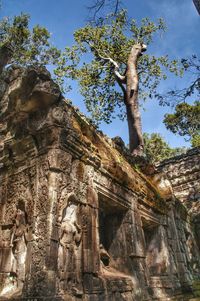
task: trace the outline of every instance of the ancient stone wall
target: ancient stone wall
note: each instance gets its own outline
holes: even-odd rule
[[[59,89],[45,70],[30,67],[26,69],[11,69],[10,74],[6,77],[0,103],[1,111],[0,192],[0,300],[19,300],[114,301],[172,300],[173,296],[183,301],[183,295],[192,294],[192,280],[199,275],[199,254],[190,217],[182,204],[172,194],[167,196],[145,175],[126,160],[111,140],[95,130],[60,94]]]
[[[159,164],[158,169],[166,174],[172,185],[174,195],[178,199],[183,203],[186,207],[191,219],[197,243],[200,250],[200,148],[197,147],[186,152],[188,153],[163,161]]]
[[[166,173],[172,185],[175,196],[186,205],[191,208],[194,203],[200,201],[200,148],[195,148],[190,150],[185,154],[166,160],[161,163],[158,168]]]

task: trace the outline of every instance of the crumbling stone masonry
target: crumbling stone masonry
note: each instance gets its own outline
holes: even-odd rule
[[[193,213],[197,212],[198,208],[195,207],[199,205],[200,195],[200,148],[195,148],[190,150],[185,154],[166,160],[159,164],[158,168],[166,173],[172,185],[175,196],[189,208],[187,209],[192,209]]]
[[[0,135],[1,139],[0,150],[0,300],[100,301],[187,300],[194,294],[193,283],[199,277],[200,261],[200,254],[195,234],[192,216],[177,195],[163,171],[168,166],[159,167],[157,172],[150,176],[146,175],[120,152],[119,145],[99,132],[76,110],[63,98],[57,86],[51,79],[47,70],[30,67],[26,69],[14,67],[5,73],[1,81],[0,102]]]
[[[185,206],[187,209],[187,211],[191,218],[195,232],[196,240],[200,250],[200,148],[195,148],[190,150],[185,154],[166,160],[159,164],[158,169],[163,171],[168,177],[171,183],[173,188],[173,192],[176,198],[180,200]]]

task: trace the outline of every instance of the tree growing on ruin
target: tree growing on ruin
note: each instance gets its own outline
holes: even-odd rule
[[[186,137],[186,139],[190,140],[193,147],[198,146],[200,146],[200,102],[195,100],[194,104],[189,104],[185,102],[183,102],[177,105],[175,109],[175,112],[171,114],[166,114],[164,120],[166,127],[174,133]]]
[[[144,140],[144,154],[147,160],[152,163],[159,162],[166,159],[179,155],[185,152],[186,152],[187,149],[183,147],[179,148],[172,148],[159,133],[153,133],[149,134],[144,132],[143,136]]]
[[[58,49],[50,44],[50,34],[46,28],[38,25],[34,26],[31,31],[29,28],[29,23],[30,19],[27,14],[22,14],[11,19],[6,17],[0,21],[0,74],[6,65],[10,64],[25,65],[32,64],[32,65],[36,64],[45,65],[55,63],[60,53]]]
[[[129,145],[131,153],[135,155],[141,155],[143,151],[143,138],[142,136],[139,98],[143,101],[148,98],[152,98],[156,96],[156,91],[160,81],[166,78],[166,69],[178,75],[177,61],[169,61],[168,55],[159,57],[145,53],[147,48],[153,41],[154,36],[165,31],[165,25],[162,19],[155,23],[146,18],[142,19],[139,26],[134,19],[128,20],[127,11],[123,10],[113,16],[113,14],[101,19],[93,25],[91,23],[82,28],[77,30],[74,34],[75,44],[71,47],[67,47],[61,56],[57,70],[55,72],[56,76],[63,82],[63,76],[78,80],[80,87],[80,91],[84,98],[85,103],[88,110],[92,114],[92,118],[98,122],[103,121],[110,123],[112,118],[117,116],[122,119],[127,116],[129,135]]]

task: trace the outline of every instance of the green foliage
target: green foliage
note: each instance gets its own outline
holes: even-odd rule
[[[184,148],[171,148],[169,145],[160,134],[156,133],[149,134],[145,133],[143,134],[144,142],[144,153],[146,157],[149,161],[153,163],[161,161],[180,154],[185,152],[187,150]]]
[[[187,140],[190,140],[192,147],[200,146],[200,60],[196,55],[192,55],[190,58],[184,59],[183,58],[181,62],[185,73],[187,75],[189,74],[190,79],[189,84],[185,88],[178,90],[179,89],[169,91],[166,95],[160,97],[160,103],[166,105],[176,105],[174,114],[166,114],[164,120],[166,127],[174,133],[183,136],[185,136]],[[197,101],[191,102],[191,97]],[[185,101],[190,100],[190,104]]]
[[[200,100],[200,59],[195,55],[193,55],[189,58],[183,59],[181,60],[181,64],[182,68],[181,69],[186,76],[190,75],[189,76],[189,82],[187,78],[188,85],[182,89],[173,89],[167,92],[166,94],[162,95],[158,95],[158,98],[161,105],[164,105],[173,106],[186,101],[192,97],[197,100]]]
[[[191,138],[191,145],[194,147],[200,147],[200,134],[194,134]]]
[[[6,18],[0,21],[0,50],[3,51],[9,50],[10,54],[9,61],[6,63],[13,64],[25,65],[30,64],[40,64],[45,65],[50,64],[54,64],[57,60],[60,53],[57,48],[51,46],[49,41],[50,37],[50,34],[47,29],[38,25],[34,26],[32,30],[29,29],[29,16],[26,14],[20,14],[22,15],[16,16],[12,19]]]
[[[64,83],[66,78],[71,78],[77,80],[87,108],[96,122],[104,121],[109,124],[115,116],[123,119],[125,116],[124,96],[121,89],[123,87],[117,85],[116,77],[114,73],[114,66],[112,61],[118,64],[120,73],[123,74],[126,72],[128,57],[133,46],[137,43],[144,43],[147,45],[151,44],[156,34],[164,32],[166,28],[163,20],[159,19],[156,24],[147,18],[142,19],[140,25],[134,20],[128,20],[127,11],[123,10],[118,13],[109,15],[105,18],[100,20],[94,24],[89,24],[82,28],[75,31],[74,36],[75,42],[72,47],[67,47],[63,53],[59,61],[58,68],[54,71],[61,85]],[[151,98],[156,96],[156,90],[161,80],[166,78],[166,70],[179,74],[179,70],[177,60],[170,61],[168,56],[155,57],[151,55],[145,54],[139,58],[138,68],[140,84],[140,99],[144,99]]]
[[[191,57],[186,59],[182,59],[182,61],[181,62],[184,68],[184,70],[190,74],[191,81],[189,84],[189,86],[182,90],[182,94],[183,100],[186,100],[187,97],[193,96],[197,99],[195,100],[200,100],[200,60],[196,55],[192,55]]]
[[[177,105],[173,114],[166,114],[164,120],[165,126],[166,124],[167,129],[171,130],[173,133],[188,137],[191,142],[192,146],[200,146],[200,101],[195,101],[194,104],[188,104],[184,102]]]

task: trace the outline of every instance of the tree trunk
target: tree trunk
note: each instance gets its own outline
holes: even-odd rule
[[[4,68],[9,62],[12,56],[12,52],[8,47],[4,46],[0,48],[0,76]]]
[[[141,121],[141,117],[139,109],[138,93],[139,89],[139,82],[137,69],[137,65],[138,59],[142,53],[142,52],[146,50],[146,46],[138,44],[133,46],[130,54],[128,59],[126,75],[126,87],[125,102],[127,114],[128,127],[129,131],[129,146],[130,150],[133,155],[142,155],[144,146],[142,134]]]

